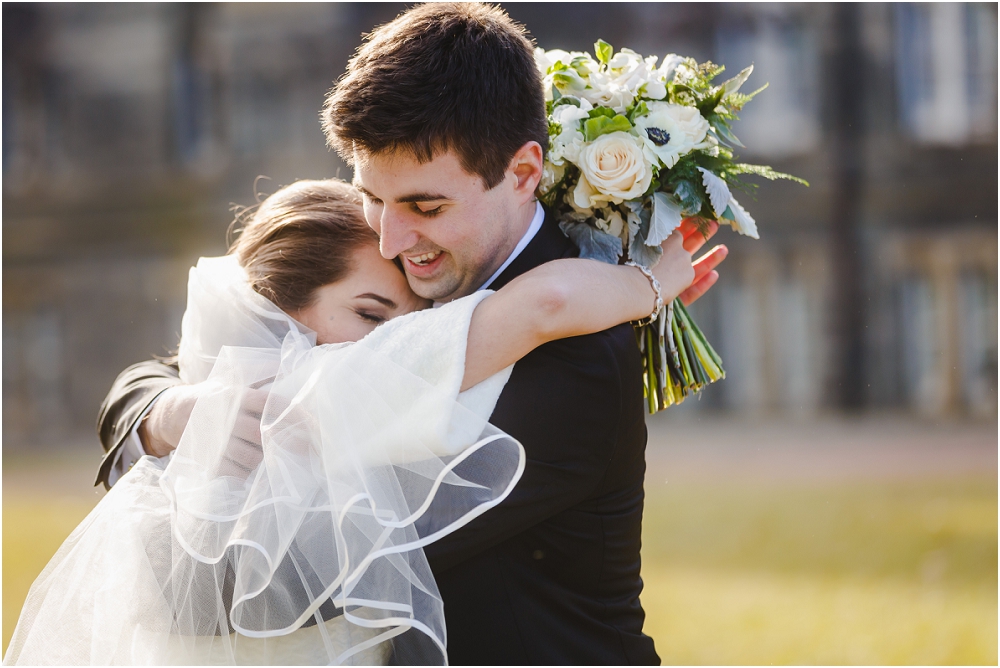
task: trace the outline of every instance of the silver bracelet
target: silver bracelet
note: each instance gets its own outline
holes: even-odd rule
[[[655,293],[655,300],[653,310],[649,316],[640,320],[633,322],[634,326],[639,327],[651,324],[658,316],[664,307],[664,303],[661,292],[661,286],[656,278],[649,269],[632,261],[627,261],[624,266],[630,266],[638,268],[646,277],[649,281]]]

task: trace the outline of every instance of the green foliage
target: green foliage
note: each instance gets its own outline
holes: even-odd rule
[[[673,194],[681,203],[683,214],[688,217],[698,215],[702,210],[705,200],[705,194],[703,185],[699,182],[693,182],[689,179],[679,178],[673,181]]]
[[[586,76],[590,74],[591,70],[591,62],[586,56],[575,56],[569,65],[581,76]]]
[[[708,195],[702,182],[701,173],[696,169],[700,166],[692,154],[682,159],[671,169],[667,173],[664,183],[663,190],[675,196],[681,204],[685,215],[691,217],[696,216],[714,219]]]
[[[809,183],[803,179],[789,174],[776,171],[768,166],[743,163],[734,163],[727,168],[727,172],[734,175],[741,174],[746,174],[763,177],[769,180],[787,180],[795,182],[808,187]]]
[[[642,100],[637,100],[628,111],[627,116],[628,120],[634,124],[636,117],[645,115],[649,113],[648,104]]]
[[[715,123],[711,124],[720,142],[731,147],[734,146],[745,148],[745,145],[733,134],[727,121],[719,117]]]
[[[725,66],[715,64],[710,61],[698,65],[697,70],[705,82],[707,85],[718,75],[725,71]]]
[[[706,116],[714,111],[721,101],[724,90],[720,87],[706,97],[697,105],[700,113],[704,116]]]
[[[612,46],[600,38],[594,45],[594,49],[597,60],[602,64],[607,64],[611,59],[613,52]]]
[[[620,114],[609,118],[606,114],[601,114],[584,121],[584,133],[585,141],[589,142],[603,135],[618,131],[627,132],[632,129],[632,125],[626,117]]]
[[[578,76],[574,76],[573,74],[565,73],[561,72],[553,75],[553,81],[555,85],[572,86],[578,81]]]
[[[601,117],[613,118],[617,115],[615,111],[607,107],[596,107],[587,112],[590,119]]]
[[[565,172],[563,178],[551,188],[548,192],[539,194],[539,198],[543,204],[557,210],[560,208],[571,185],[577,182],[580,173],[579,168],[572,164],[567,162],[565,166]]]
[[[568,95],[564,96],[560,95],[560,96],[557,100],[553,100],[552,109],[559,106],[565,105],[569,105],[574,106],[578,108],[581,107],[581,102],[579,98],[574,96]]]
[[[647,197],[651,195],[660,189],[661,184],[660,180],[654,177],[651,181],[649,186],[643,196]]]
[[[754,98],[758,94],[764,90],[770,85],[766,83],[756,90],[748,94],[736,92],[725,97],[726,105],[736,111],[742,110],[743,106]]]

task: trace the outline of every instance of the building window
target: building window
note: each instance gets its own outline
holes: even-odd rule
[[[969,271],[961,277],[959,285],[959,312],[960,350],[962,398],[970,412],[980,415],[995,415],[997,404],[997,343],[998,339],[997,322],[997,285],[995,273],[991,276],[985,272]]]
[[[961,4],[901,4],[896,7],[896,61],[898,100],[902,125],[908,134],[923,143],[945,145],[964,145],[974,139],[996,137],[997,109],[997,10],[995,5]]]
[[[899,348],[904,399],[913,408],[924,414],[936,414],[941,411],[947,399],[944,393],[941,364],[943,353],[937,325],[941,317],[933,287],[930,280],[920,275],[912,275],[905,278],[899,285],[900,344]]]

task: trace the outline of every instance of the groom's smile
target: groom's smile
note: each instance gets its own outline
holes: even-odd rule
[[[412,276],[417,279],[426,280],[431,278],[439,271],[446,261],[446,253],[440,250],[416,255],[412,254],[404,253],[398,256],[401,260],[407,276]]]

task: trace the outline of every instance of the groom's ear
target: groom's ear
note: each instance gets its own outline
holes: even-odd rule
[[[536,190],[542,176],[544,157],[541,146],[536,141],[528,141],[514,155],[508,167],[508,179],[513,175],[514,190],[519,200],[526,202],[534,198]]]

